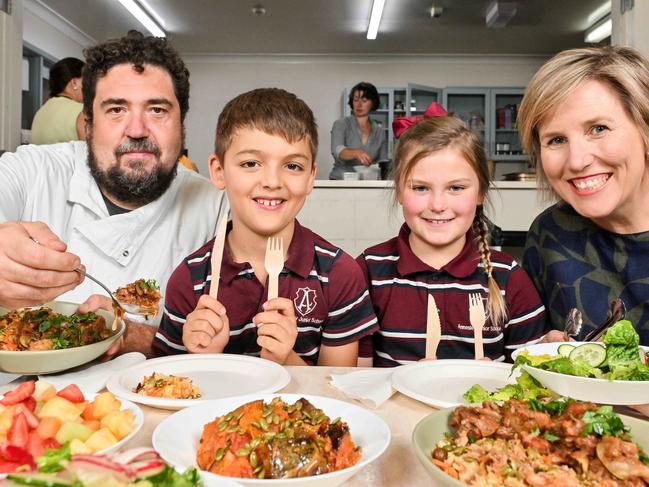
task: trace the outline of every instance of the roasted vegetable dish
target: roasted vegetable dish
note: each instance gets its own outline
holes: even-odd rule
[[[649,460],[638,446],[632,442],[627,428],[611,407],[562,399],[547,402],[536,400],[526,402],[512,399],[503,403],[486,402],[480,407],[457,407],[451,416],[450,425],[455,433],[440,441],[431,454],[431,461],[449,475],[469,485],[521,487],[526,486],[643,486],[649,483]]]
[[[303,477],[323,474],[349,467],[357,463],[361,457],[360,449],[353,444],[347,424],[339,419],[333,421],[321,410],[315,407],[305,399],[301,399],[290,405],[275,397],[268,405],[261,400],[248,403],[204,426],[197,454],[197,463],[200,468],[220,475],[243,478],[265,478],[270,479]]]
[[[133,392],[143,395],[154,397],[178,399],[195,399],[200,398],[201,394],[199,388],[193,384],[191,380],[187,377],[167,375],[155,372],[150,376],[145,376],[142,382],[137,385],[133,390]]]
[[[48,307],[42,307],[37,309],[21,309],[12,311],[0,317],[0,349],[7,351],[35,351],[64,349],[91,344],[106,339],[111,335],[111,331],[107,329],[105,319],[96,313],[74,314],[69,316],[57,313]]]
[[[139,313],[153,316],[157,315],[159,308],[159,304],[161,296],[157,282],[153,279],[146,280],[144,279],[139,279],[134,282],[120,288],[115,291],[115,297],[120,303],[134,306],[139,308]]]

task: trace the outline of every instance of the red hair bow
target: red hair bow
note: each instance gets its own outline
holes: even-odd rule
[[[397,139],[410,127],[427,118],[447,116],[448,112],[437,102],[432,102],[427,108],[423,115],[408,116],[395,118],[392,124],[393,133]]]

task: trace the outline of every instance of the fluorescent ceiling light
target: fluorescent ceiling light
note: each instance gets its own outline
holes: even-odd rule
[[[367,33],[367,39],[372,40],[376,39],[380,23],[385,2],[385,0],[373,0],[372,8]]]
[[[118,0],[143,26],[154,36],[159,37],[166,37],[165,33],[147,13],[133,0]]]
[[[601,41],[606,38],[611,36],[612,28],[612,19],[608,16],[598,23],[587,29],[585,35],[585,39],[584,39],[586,43],[597,43]]]
[[[606,1],[588,15],[587,24],[589,26],[591,26],[601,19],[607,15],[611,14],[611,1]]]

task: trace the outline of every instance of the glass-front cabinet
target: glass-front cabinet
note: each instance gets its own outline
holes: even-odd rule
[[[485,148],[488,152],[487,144],[485,143],[486,135],[490,133],[491,125],[491,119],[489,115],[491,112],[490,106],[491,100],[489,88],[446,88],[443,92],[443,99],[442,104],[449,113],[465,121],[469,127],[477,133],[485,144]]]
[[[491,114],[493,122],[491,125],[489,156],[491,159],[503,161],[526,161],[528,157],[524,154],[518,132],[517,115],[525,90],[524,88],[494,88],[490,90],[491,104]]]

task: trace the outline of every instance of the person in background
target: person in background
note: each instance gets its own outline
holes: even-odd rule
[[[626,317],[635,325],[642,345],[649,345],[649,196],[649,61],[633,48],[612,47],[572,49],[560,53],[543,65],[530,81],[518,114],[519,129],[524,147],[536,169],[540,186],[560,201],[535,218],[528,233],[522,264],[531,276],[545,304],[553,329],[562,330],[569,310],[576,307],[583,313],[584,321],[579,339],[607,318],[609,303],[615,298],[621,298],[627,309]],[[553,331],[559,341],[563,335]]]
[[[84,62],[76,58],[66,57],[55,63],[49,70],[49,85],[50,91],[49,98],[45,103],[36,113],[33,120],[31,131],[31,142],[35,144],[50,144],[75,140],[84,140],[86,136],[85,123],[85,118],[83,114],[82,70],[84,66]]]
[[[215,153],[210,158],[210,173],[213,183],[220,189],[225,189],[231,206],[232,221],[228,229],[216,299],[209,295],[213,275],[210,260],[214,239],[187,257],[173,273],[166,290],[167,305],[153,347],[158,354],[197,353],[234,353],[258,355],[281,364],[354,366],[357,362],[358,339],[378,329],[362,273],[353,258],[298,223],[295,218],[313,187],[316,173],[317,129],[311,108],[294,95],[278,88],[253,90],[238,96],[227,104],[218,119]],[[284,267],[279,276],[279,297],[268,300],[267,290],[268,276],[264,263],[268,237],[279,237],[284,243]]]
[[[87,48],[83,81],[84,105],[88,131],[87,142],[72,142],[41,146],[20,146],[15,153],[4,153],[0,159],[0,270],[0,304],[10,307],[37,305],[62,295],[59,299],[81,303],[94,293],[101,293],[79,309],[82,313],[100,306],[110,309],[110,300],[101,289],[88,280],[83,280],[75,270],[83,264],[87,271],[114,289],[140,278],[155,279],[164,288],[173,269],[187,253],[215,234],[218,222],[227,209],[225,197],[204,178],[177,165],[183,146],[183,122],[189,107],[189,73],[178,53],[164,38],[148,37],[132,30],[124,37]],[[142,340],[149,349],[155,327],[129,323],[124,350],[144,348],[137,340]]]
[[[489,185],[489,176],[485,153],[478,136],[459,119],[451,116],[425,118],[407,129],[400,137],[394,153],[394,176],[395,200],[402,206],[405,222],[397,237],[367,249],[356,259],[366,275],[380,330],[371,337],[361,340],[359,365],[367,365],[373,360],[373,366],[389,367],[425,359],[427,302],[429,293],[436,300],[441,324],[441,340],[435,358],[474,358],[474,335],[469,316],[469,293],[479,293],[486,304],[487,318],[483,331],[485,357],[495,360],[510,360],[512,352],[518,347],[540,341],[546,333],[544,308],[530,279],[511,257],[489,247],[489,233],[483,208]]]
[[[352,115],[340,119],[335,121],[331,131],[331,148],[334,159],[334,166],[330,174],[329,179],[343,179],[344,172],[354,172],[353,167],[359,165],[367,166],[388,158],[388,143],[384,128],[370,118],[370,113],[379,108],[380,102],[378,91],[374,85],[366,82],[360,82],[352,88],[348,100],[348,104],[352,110]]]

